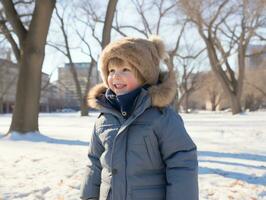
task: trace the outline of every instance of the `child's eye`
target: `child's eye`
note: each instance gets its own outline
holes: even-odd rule
[[[126,72],[131,70],[128,68],[123,68],[123,72]]]
[[[116,70],[113,69],[109,69],[109,73],[112,73]]]

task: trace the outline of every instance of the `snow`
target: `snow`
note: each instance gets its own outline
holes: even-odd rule
[[[88,147],[88,143],[93,124],[98,114],[93,112],[89,117],[80,117],[78,113],[66,113],[58,114],[40,114],[39,124],[41,133],[29,133],[23,136],[17,133],[1,138],[8,130],[11,120],[11,115],[0,115],[0,196],[0,200],[36,200],[40,199],[55,200],[75,200],[79,199],[79,189],[86,164],[86,155]],[[215,200],[219,199],[256,200],[266,200],[266,111],[245,113],[233,116],[229,113],[223,112],[201,112],[190,114],[180,114],[183,118],[188,131],[198,148],[199,170],[199,179],[200,199],[206,199]]]

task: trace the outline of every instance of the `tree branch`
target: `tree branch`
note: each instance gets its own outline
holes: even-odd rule
[[[9,42],[12,48],[17,61],[18,62],[20,61],[21,55],[20,57],[20,52],[19,47],[18,47],[16,42],[15,41],[15,40],[8,29],[5,23],[7,23],[3,20],[1,20],[0,23],[0,28],[5,36],[5,37]]]
[[[106,14],[105,21],[102,34],[102,49],[110,42],[111,38],[111,32],[113,19],[117,3],[117,0],[109,0],[108,7],[107,5],[107,10]]]
[[[59,51],[60,52],[64,55],[67,56],[66,52],[60,48],[59,48],[58,44],[52,44],[51,42],[47,42],[47,45],[52,47]],[[64,46],[64,48],[65,48],[65,47]]]
[[[10,22],[13,28],[19,39],[20,43],[21,44],[24,40],[26,36],[27,32],[27,31],[20,19],[18,14],[14,6],[14,5],[11,0],[2,0],[2,2],[5,12],[7,18]]]
[[[144,3],[140,4],[139,0],[137,0],[133,1],[133,2],[136,8],[138,13],[140,14],[144,27],[146,31],[146,33],[153,34],[152,33],[152,32],[148,22],[144,14],[143,8],[143,4]],[[145,34],[147,35],[149,34]]]
[[[262,93],[265,98],[266,96],[266,91],[265,91],[261,88],[254,84],[247,81],[246,82],[247,84],[253,87],[257,90]]]
[[[177,53],[176,52],[176,56],[180,57],[182,59],[195,59],[202,53],[206,50],[206,47],[202,49],[196,54],[194,55],[183,56]]]

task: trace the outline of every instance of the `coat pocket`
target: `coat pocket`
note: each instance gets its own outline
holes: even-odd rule
[[[165,185],[155,185],[153,186],[145,186],[133,187],[132,194],[132,200],[165,200],[166,198],[166,194]]]
[[[148,155],[149,158],[152,165],[157,168],[158,167],[162,165],[162,161],[161,156],[159,150],[157,139],[152,135],[147,135],[145,136],[144,137],[144,141],[145,145]]]

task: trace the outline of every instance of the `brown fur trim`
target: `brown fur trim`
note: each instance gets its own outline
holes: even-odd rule
[[[164,59],[168,57],[168,55],[166,51],[165,50],[165,46],[163,42],[159,36],[155,35],[151,35],[150,37],[149,35],[149,40],[154,44],[158,52],[158,54],[160,59]]]
[[[87,101],[87,103],[90,108],[99,109],[101,108],[101,104],[100,106],[97,102],[97,97],[98,97],[105,92],[107,88],[106,87],[104,83],[101,83],[96,85],[89,91]]]
[[[172,69],[169,72],[164,75],[168,77],[160,77],[166,79],[161,81],[163,82],[157,85],[152,85],[148,90],[152,102],[152,106],[159,107],[161,108],[170,105],[174,99],[177,91],[177,85],[175,73]],[[100,109],[102,106],[98,104],[96,99],[105,92],[107,88],[104,84],[105,83],[100,83],[92,88],[89,92],[88,97],[88,103],[89,107],[96,109]]]
[[[151,85],[148,89],[148,92],[151,98],[151,102],[152,106],[163,108],[171,104],[173,101],[175,97],[177,91],[177,87],[176,74],[173,69],[172,65],[169,64],[169,60],[166,57],[164,61],[168,69],[168,72],[165,72],[165,74],[161,72],[159,78],[160,79],[161,83],[155,85]],[[88,95],[88,103],[89,107],[97,109],[101,109],[101,105],[97,103],[97,98],[105,92],[107,88],[105,84],[101,83],[93,87],[90,91]]]
[[[160,84],[151,86],[148,90],[151,97],[152,102],[152,106],[159,107],[165,107],[171,104],[175,97],[177,90],[177,85],[176,78],[175,74],[173,70],[170,70],[167,74],[168,78],[165,80]]]

